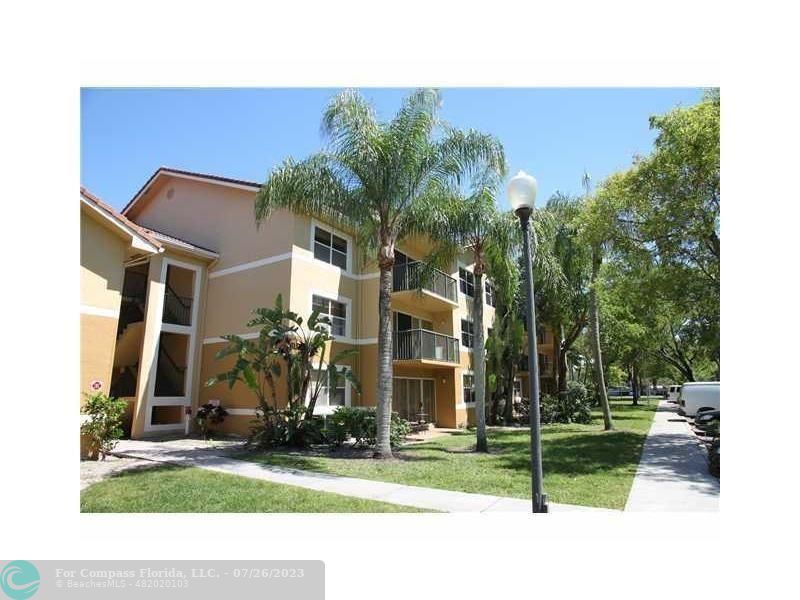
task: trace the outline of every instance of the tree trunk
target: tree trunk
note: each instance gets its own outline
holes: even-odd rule
[[[474,362],[473,366],[475,391],[475,410],[477,433],[476,451],[481,452],[488,452],[486,425],[485,402],[485,345],[483,325],[483,318],[484,308],[483,304],[484,292],[484,277],[483,270],[476,262],[474,271],[475,281],[475,294],[473,302],[474,338],[473,356]]]
[[[376,422],[377,428],[377,439],[374,458],[392,458],[390,435],[393,385],[393,354],[391,300],[393,271],[391,265],[381,264],[379,284],[379,310],[377,396]]]
[[[557,379],[557,387],[559,394],[567,391],[567,349],[562,338],[559,345]]]
[[[638,365],[634,362],[632,366],[632,372],[631,379],[633,398],[633,405],[638,407],[641,394],[641,383],[639,377]]]
[[[596,390],[603,413],[604,427],[606,431],[614,429],[607,393],[604,374],[600,341],[600,334],[599,311],[596,288],[596,283],[602,261],[599,248],[592,248],[592,265],[591,282],[589,292],[590,314],[591,346],[594,359],[594,367]]]
[[[513,361],[509,361],[508,365],[507,378],[508,384],[505,389],[505,401],[503,415],[503,419],[504,425],[508,426],[512,423],[513,415],[514,387],[515,374],[516,369]]]
[[[490,412],[490,416],[489,423],[492,425],[497,425],[498,421],[497,418],[498,416],[499,400],[503,390],[500,386],[496,386],[495,390],[492,394],[492,398]]]

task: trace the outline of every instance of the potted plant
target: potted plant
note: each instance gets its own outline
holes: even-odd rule
[[[203,405],[197,410],[196,421],[205,441],[207,438],[212,425],[215,426],[223,423],[228,413],[225,408],[221,406],[218,402],[210,402]]]

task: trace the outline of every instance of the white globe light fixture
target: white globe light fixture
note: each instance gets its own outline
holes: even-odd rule
[[[516,212],[522,210],[532,211],[534,207],[538,188],[537,179],[521,170],[510,180],[507,189],[512,209]]]

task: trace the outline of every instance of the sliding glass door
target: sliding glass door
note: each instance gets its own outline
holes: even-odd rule
[[[411,378],[394,377],[393,382],[393,411],[397,412],[402,418],[412,422],[418,422],[431,423],[435,422],[435,395],[433,379]]]

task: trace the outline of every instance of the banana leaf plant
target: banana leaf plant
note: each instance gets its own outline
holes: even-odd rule
[[[304,406],[303,419],[312,419],[317,401],[323,388],[333,384],[335,377],[342,377],[350,382],[355,390],[360,394],[360,384],[351,367],[340,364],[357,353],[356,349],[343,350],[326,360],[331,341],[335,339],[331,332],[331,319],[315,310],[306,321],[299,314],[284,307],[281,295],[278,295],[273,308],[256,308],[247,326],[259,328],[258,337],[251,341],[235,335],[222,336],[229,344],[217,353],[216,358],[220,359],[236,354],[236,361],[231,369],[209,379],[206,385],[210,386],[225,381],[231,389],[237,382],[243,383],[257,396],[261,410],[276,410],[276,380],[285,372],[287,379],[287,406],[295,410]],[[269,389],[272,403],[267,402],[266,389]]]

